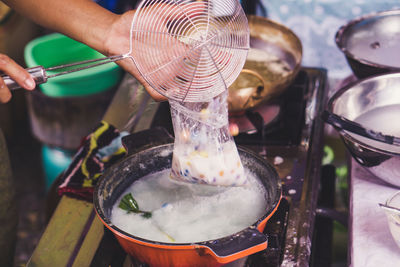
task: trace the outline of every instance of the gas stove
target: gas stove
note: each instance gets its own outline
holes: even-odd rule
[[[254,134],[238,135],[237,144],[242,145],[255,151],[275,166],[282,180],[283,188],[283,200],[276,213],[269,221],[264,232],[269,236],[269,249],[248,257],[246,266],[310,266],[311,250],[317,204],[323,152],[323,133],[324,125],[319,116],[325,105],[327,75],[325,69],[311,68],[302,68],[295,81],[279,100],[281,111],[280,118],[270,125],[265,125],[264,133],[259,131]]]
[[[241,132],[234,138],[237,145],[245,147],[252,150],[261,156],[274,166],[282,180],[283,190],[283,198],[276,212],[267,223],[264,233],[268,236],[268,249],[227,265],[229,266],[310,266],[312,243],[316,212],[323,154],[323,133],[324,125],[319,115],[324,108],[327,95],[327,73],[325,69],[302,67],[295,80],[283,94],[257,108],[245,112],[242,118],[234,118],[241,121]],[[146,117],[146,121],[152,120],[149,127],[161,127],[173,134],[172,125],[168,103],[154,103],[148,107],[142,106],[139,113]],[[109,255],[110,246],[115,245],[112,249],[114,257],[108,256],[109,259],[126,255],[110,233],[106,233],[97,251],[92,263],[103,262],[104,255]],[[132,266],[147,266],[131,258],[128,258]],[[132,132],[139,131],[140,125]],[[138,123],[139,117],[133,118]],[[117,263],[110,266],[119,266]]]

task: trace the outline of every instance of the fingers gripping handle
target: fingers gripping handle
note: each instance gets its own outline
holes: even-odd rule
[[[40,84],[47,82],[47,77],[45,69],[41,66],[36,66],[38,67],[34,67],[26,69],[31,75],[35,81],[37,85]],[[22,87],[9,76],[7,75],[2,75],[1,77],[4,81],[7,86],[10,90],[13,90],[21,88]]]

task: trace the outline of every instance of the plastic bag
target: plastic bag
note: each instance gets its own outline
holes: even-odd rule
[[[173,179],[187,182],[203,184],[229,186],[240,186],[247,183],[247,178],[237,150],[236,145],[229,131],[229,127],[227,101],[228,92],[226,91],[214,99],[210,102],[202,103],[183,103],[175,102],[170,100],[171,112],[175,136],[171,175]]]

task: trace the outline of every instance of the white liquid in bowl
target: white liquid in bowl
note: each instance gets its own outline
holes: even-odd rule
[[[152,211],[152,217],[147,219],[138,214],[128,213],[118,207],[120,199],[114,205],[111,218],[112,223],[119,228],[135,236],[154,241],[184,243],[205,241],[228,236],[244,229],[253,224],[264,215],[268,207],[266,191],[260,181],[251,174],[248,175],[249,185],[240,187],[222,187],[176,182],[169,177],[171,171],[169,169],[149,175],[135,182],[123,193],[121,197],[130,192],[138,203],[140,210]]]
[[[381,22],[375,25],[376,26],[365,24],[364,27],[360,27],[351,35],[347,41],[347,47],[350,53],[352,53],[356,58],[366,60],[372,63],[399,68],[400,66],[400,55],[399,51],[400,47],[400,22],[398,16],[381,18]]]
[[[353,120],[356,122],[367,128],[377,132],[381,132],[382,134],[400,137],[400,104],[385,106],[373,109],[364,113],[355,119]],[[400,153],[400,146],[390,145],[351,133],[349,133],[352,137],[372,147],[377,148],[382,150],[396,153]]]

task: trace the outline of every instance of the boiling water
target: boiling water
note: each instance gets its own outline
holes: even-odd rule
[[[380,107],[373,109],[362,114],[354,120],[356,122],[371,130],[378,131],[386,135],[390,135],[400,137],[400,125],[399,121],[400,115],[400,105],[399,104],[395,105],[392,105]],[[349,134],[358,140],[373,147],[392,152],[400,153],[400,147],[395,146],[376,141],[354,134]]]
[[[141,210],[152,211],[152,217],[147,219],[138,214],[128,213],[118,207],[120,199],[114,205],[111,218],[112,223],[119,228],[135,236],[150,240],[172,243],[187,243],[205,241],[219,238],[233,234],[250,226],[263,216],[266,211],[268,196],[261,182],[249,172],[248,177],[249,185],[241,187],[223,187],[177,182],[169,178],[170,170],[169,169],[149,175],[133,183],[121,196],[131,192]]]

